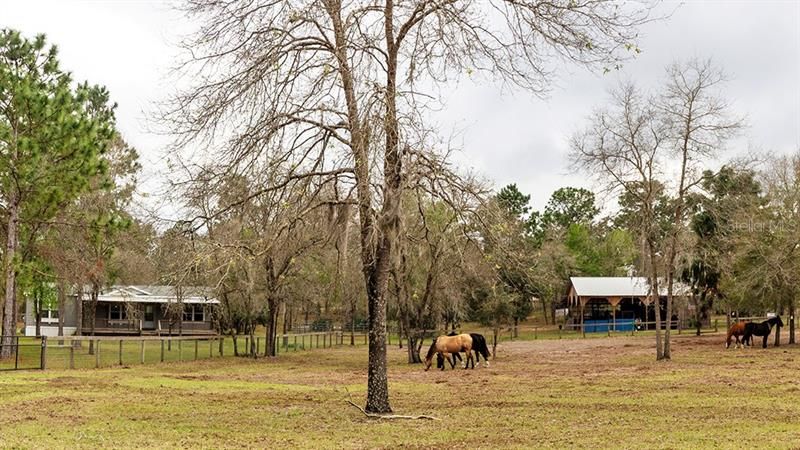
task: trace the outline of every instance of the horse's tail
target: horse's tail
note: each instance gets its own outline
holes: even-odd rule
[[[429,361],[432,357],[435,352],[436,354],[436,343],[438,339],[439,338],[434,338],[432,343],[428,351],[425,359]]]

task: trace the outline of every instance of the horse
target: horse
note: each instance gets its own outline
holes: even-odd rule
[[[731,338],[735,336],[736,342],[735,348],[743,345],[740,341],[739,336],[745,336],[745,326],[748,324],[745,322],[738,322],[733,324],[730,328],[727,333],[726,342],[726,348],[729,348],[731,343]]]
[[[480,360],[480,356],[484,356],[485,367],[489,367],[489,358],[490,354],[485,338],[482,334],[474,333],[469,333],[473,341],[473,349],[475,352],[475,359],[479,364]],[[437,368],[443,369],[444,365],[444,357],[441,355],[437,355]],[[453,368],[455,365],[455,359],[462,360],[460,353],[452,353],[453,361],[448,360]],[[447,336],[456,336],[457,334],[454,330]]]
[[[749,345],[751,344],[752,336],[763,336],[762,348],[767,348],[767,341],[772,329],[774,326],[783,327],[784,325],[780,317],[776,315],[776,316],[757,324],[750,322],[745,325],[743,341]]]
[[[448,360],[454,368],[455,362],[450,360],[449,355],[454,353],[467,352],[467,359],[464,368],[471,362],[474,368],[474,359],[472,355],[472,348],[473,344],[472,337],[468,334],[460,334],[455,336],[440,336],[435,339],[431,345],[425,359],[425,371],[429,370],[434,353],[441,355],[448,354]],[[441,370],[444,370],[443,365]]]

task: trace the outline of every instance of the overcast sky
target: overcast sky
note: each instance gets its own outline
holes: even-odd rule
[[[456,159],[461,166],[479,172],[499,186],[516,182],[522,191],[531,194],[533,207],[541,209],[553,190],[566,185],[589,186],[569,170],[566,157],[568,136],[585,125],[590,110],[606,101],[608,89],[624,78],[646,85],[655,85],[662,79],[664,67],[672,61],[693,57],[712,58],[730,77],[724,93],[739,114],[746,115],[749,127],[724,155],[723,160],[752,149],[785,153],[800,149],[800,1],[780,1],[694,1],[683,4],[664,2],[661,13],[677,9],[669,20],[650,24],[642,29],[641,54],[618,73],[594,74],[574,66],[560,73],[549,97],[544,100],[523,92],[502,93],[495,85],[462,82],[448,98],[447,109],[439,115],[444,133],[459,129],[463,149]],[[156,194],[167,138],[148,132],[147,116],[154,103],[170,92],[167,74],[177,52],[174,45],[187,25],[161,1],[68,1],[0,0],[0,28],[15,28],[28,35],[43,33],[59,47],[62,67],[72,72],[76,79],[107,86],[118,105],[118,126],[125,138],[141,152],[146,170],[143,176],[144,189]]]

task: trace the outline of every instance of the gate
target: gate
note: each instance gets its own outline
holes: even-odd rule
[[[5,347],[11,347],[10,358],[0,359],[0,371],[40,369],[44,369],[45,361],[45,350],[47,343],[47,337],[34,337],[15,336],[8,338],[0,338],[0,348]]]

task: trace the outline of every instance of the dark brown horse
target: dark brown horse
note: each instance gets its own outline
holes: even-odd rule
[[[780,317],[778,315],[760,323],[748,323],[745,325],[743,337],[743,344],[752,345],[752,336],[758,336],[763,338],[762,348],[767,348],[767,340],[773,327],[783,327],[784,325]]]
[[[727,333],[726,342],[726,348],[729,348],[731,343],[732,337],[735,337],[736,341],[735,349],[743,345],[740,341],[739,337],[745,335],[747,322],[740,321],[733,324],[730,328]]]

